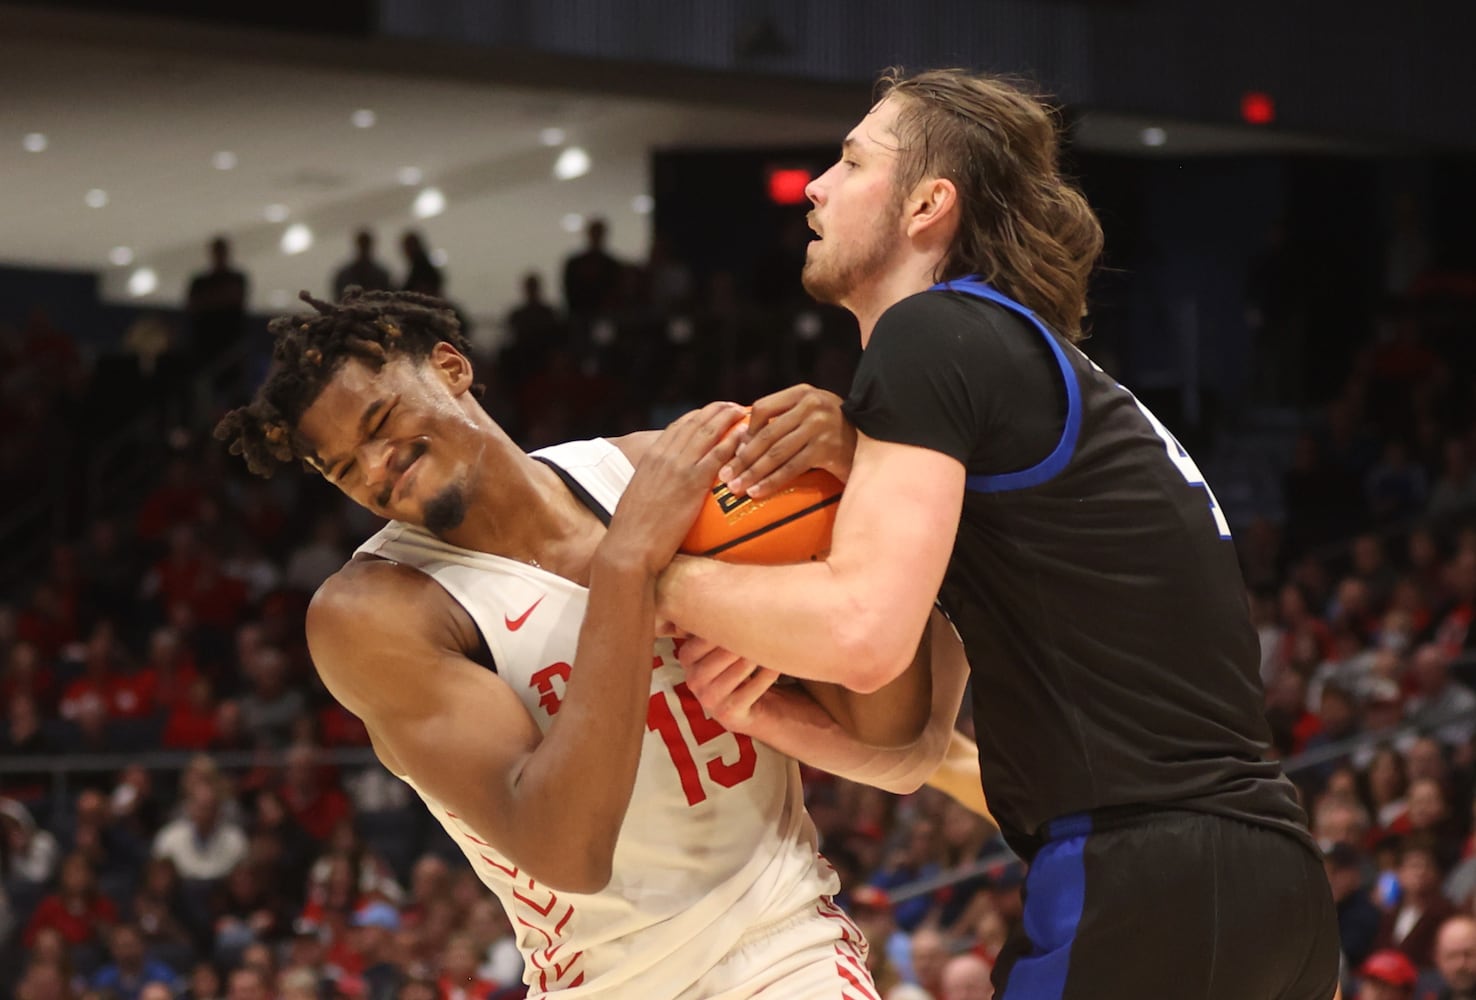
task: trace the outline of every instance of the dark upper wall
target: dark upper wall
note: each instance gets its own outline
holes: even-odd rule
[[[1476,117],[1460,109],[1457,101],[1476,93],[1476,64],[1468,50],[1476,34],[1476,5],[1466,0],[1294,0],[1244,0],[1234,5],[1186,3],[1181,0],[737,0],[504,0],[496,4],[465,0],[380,0],[380,33],[389,36],[830,81],[867,80],[885,65],[964,65],[1029,74],[1068,102],[1090,107],[1220,121],[1235,120],[1242,92],[1259,89],[1276,97],[1281,128],[1476,149]]]

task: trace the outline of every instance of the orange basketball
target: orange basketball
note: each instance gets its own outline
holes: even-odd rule
[[[737,563],[774,564],[802,562],[824,558],[830,547],[832,529],[843,484],[827,472],[817,469],[801,474],[777,494],[757,500],[732,494],[723,482],[716,482],[681,546],[681,551]]]

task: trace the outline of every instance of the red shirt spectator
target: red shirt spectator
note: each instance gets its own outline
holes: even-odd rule
[[[218,734],[217,723],[218,710],[208,678],[194,677],[191,683],[188,696],[176,703],[170,712],[162,737],[163,746],[173,749],[205,750],[211,747]]]
[[[194,521],[199,515],[205,496],[203,491],[196,483],[196,471],[184,457],[174,457],[166,469],[164,481],[146,497],[140,509],[136,523],[138,536],[145,541],[159,540],[173,527]]]
[[[322,769],[317,765],[315,748],[298,745],[288,751],[283,784],[280,791],[281,798],[294,819],[316,840],[326,840],[337,824],[351,814],[351,802],[340,789],[328,785],[323,779]]]
[[[70,945],[100,943],[101,932],[116,922],[119,916],[113,903],[97,891],[93,871],[86,857],[80,854],[73,854],[63,862],[58,891],[43,898],[38,905],[24,931],[23,942],[28,949],[34,947],[37,936],[43,928],[55,928]]]

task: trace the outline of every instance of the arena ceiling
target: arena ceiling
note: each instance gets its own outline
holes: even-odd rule
[[[205,244],[218,232],[231,237],[237,262],[251,276],[254,309],[286,307],[299,287],[322,293],[361,225],[378,233],[381,260],[399,272],[397,236],[418,227],[447,262],[448,292],[476,317],[497,317],[515,299],[520,276],[531,268],[552,277],[564,256],[582,243],[578,220],[594,213],[609,219],[613,252],[633,259],[644,255],[648,231],[648,157],[652,149],[810,146],[836,144],[864,104],[866,89],[777,82],[754,84],[619,67],[550,74],[545,61],[420,49],[405,43],[327,40],[0,7],[0,264],[100,272],[106,298],[176,305],[189,275],[203,266]],[[1319,140],[1262,131],[1087,113],[1078,140],[1088,148],[1160,157],[1265,150],[1342,148]],[[551,75],[569,80],[566,89],[532,84]],[[571,146],[585,151],[587,170],[560,180],[580,165]]]

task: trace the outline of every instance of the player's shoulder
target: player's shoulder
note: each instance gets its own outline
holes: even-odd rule
[[[936,347],[954,345],[961,349],[983,350],[998,341],[1000,335],[1009,333],[1025,321],[1002,305],[964,293],[929,289],[903,298],[884,311],[876,325],[872,341],[894,339]]]
[[[432,578],[415,568],[386,558],[358,555],[321,584],[308,606],[307,629],[310,642],[334,644],[351,639],[356,645],[379,632],[403,632],[442,612],[451,598]]]
[[[660,434],[660,430],[644,430],[606,439],[623,454],[632,466],[639,464],[641,459]]]

